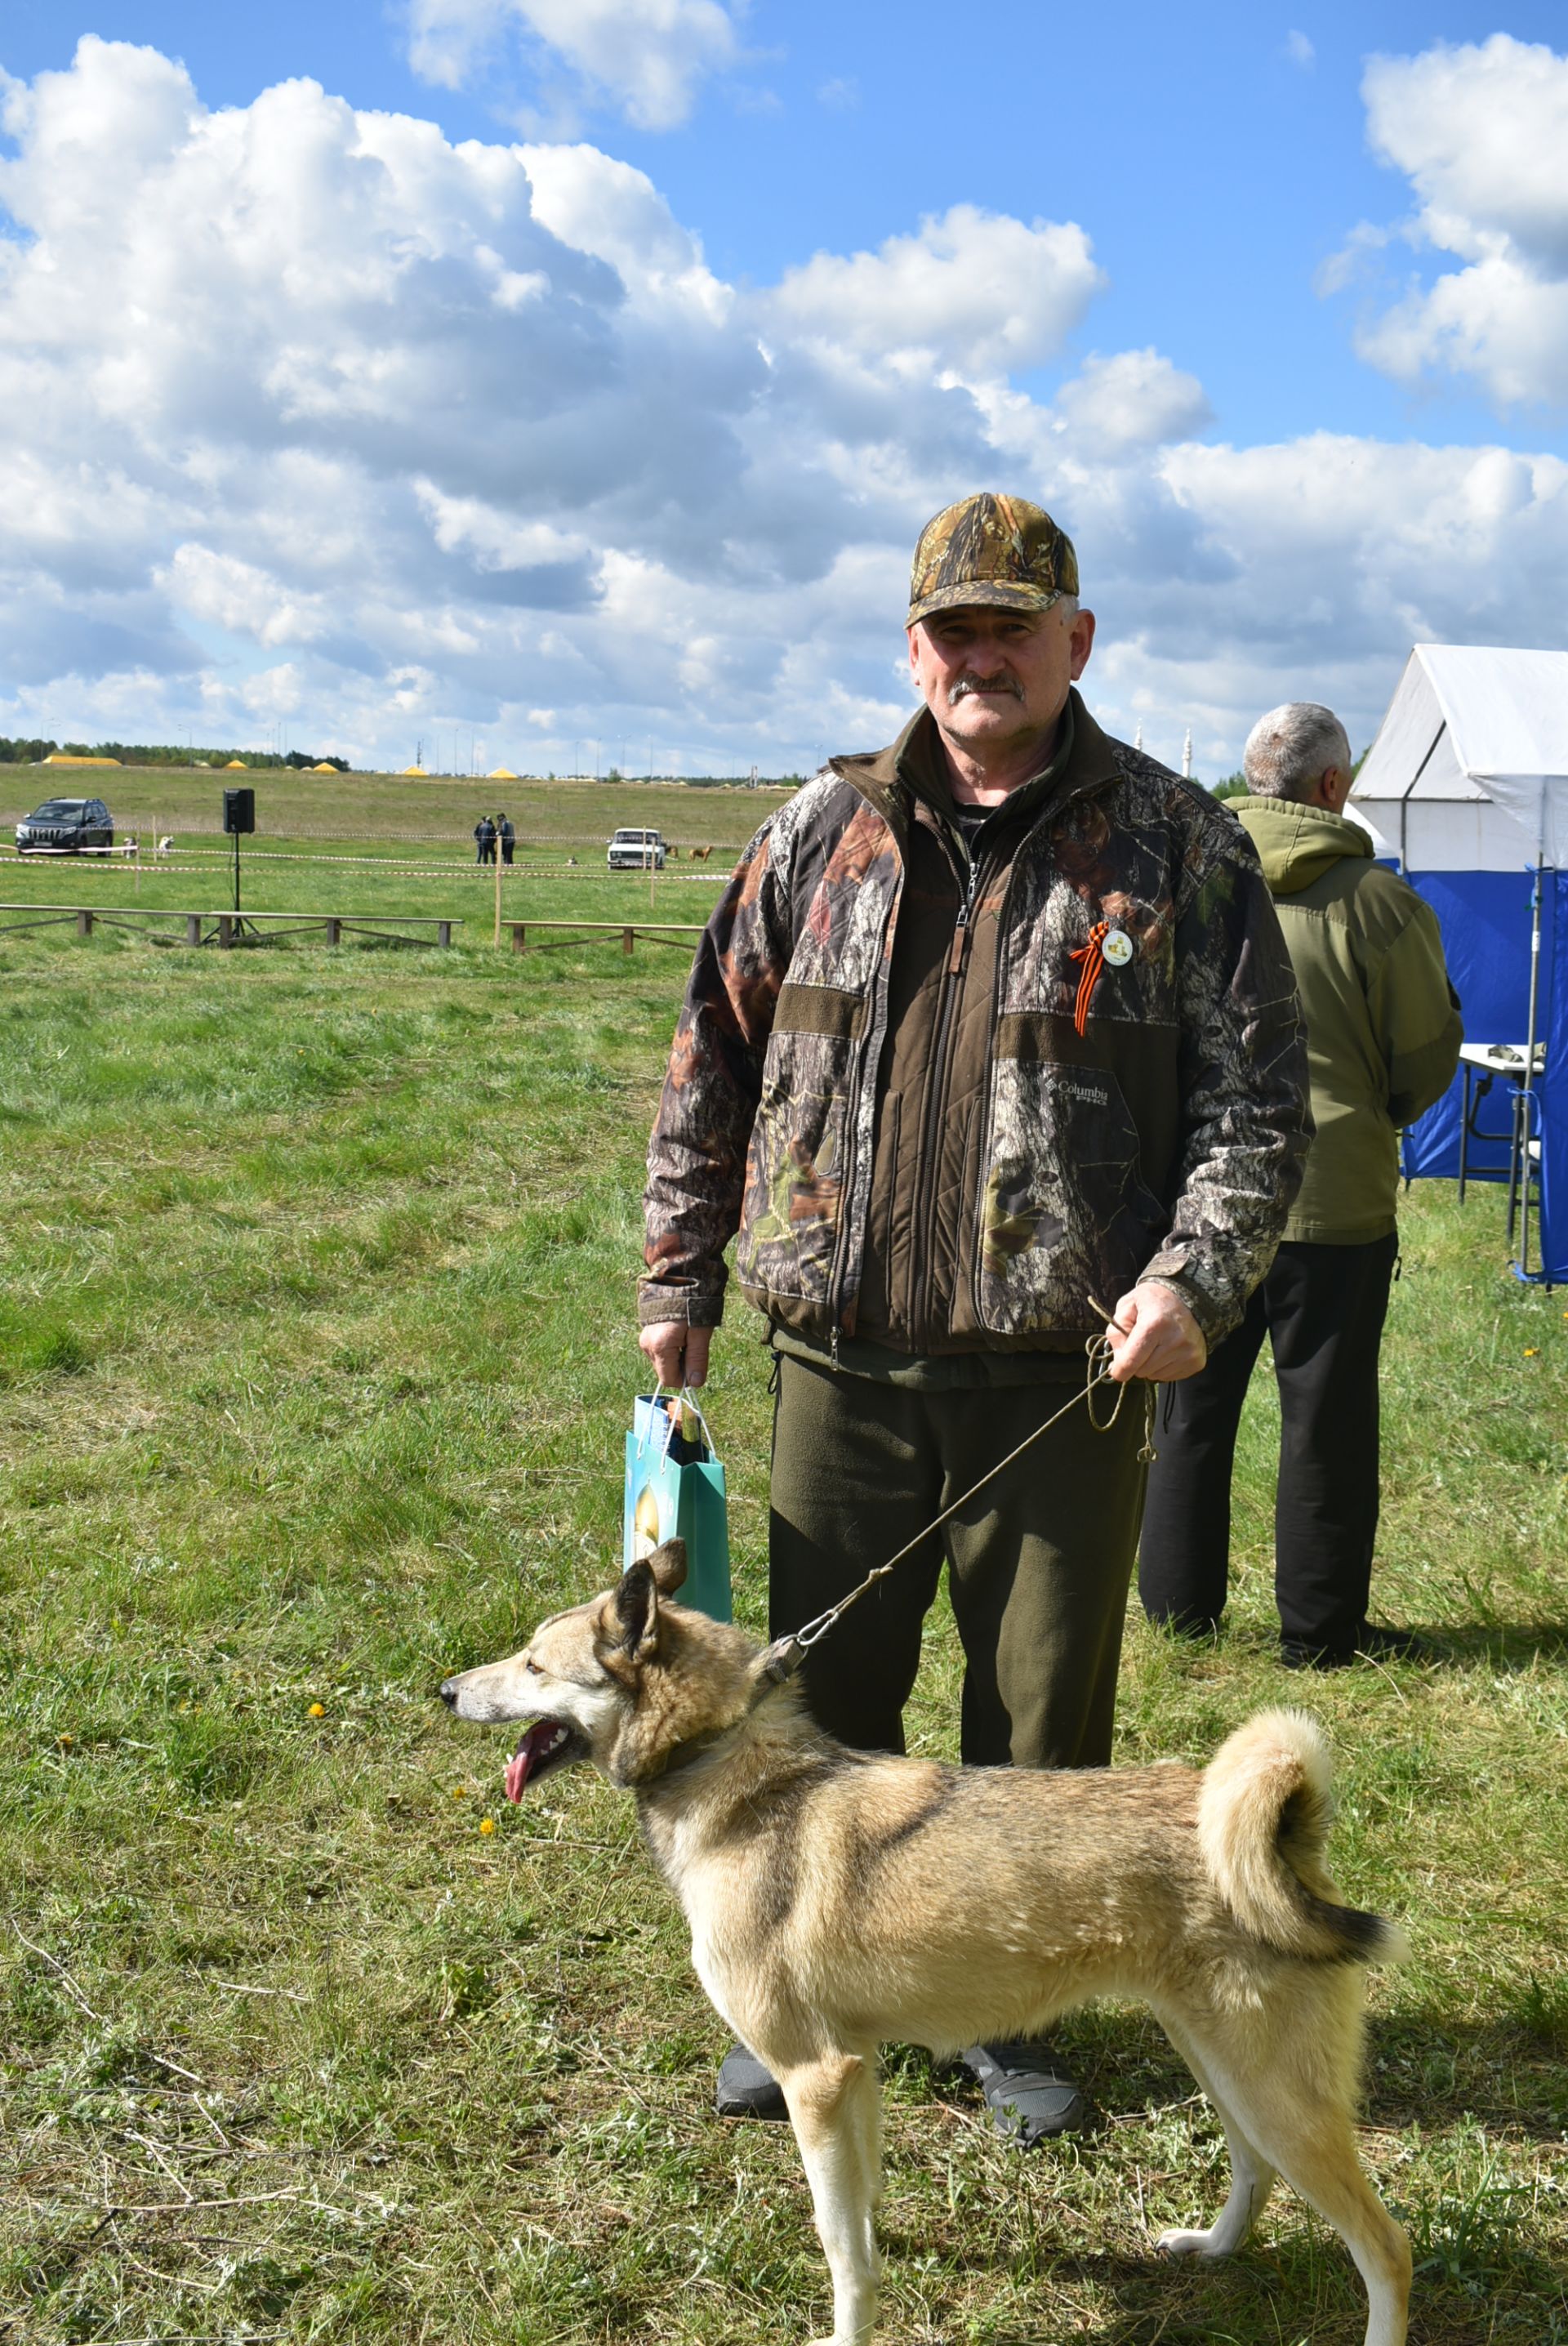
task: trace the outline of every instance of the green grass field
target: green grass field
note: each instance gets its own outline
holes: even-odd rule
[[[707,844],[737,852],[770,811],[789,795],[782,790],[714,786],[493,780],[487,777],[423,780],[399,775],[297,776],[269,770],[238,773],[196,769],[58,769],[0,766],[0,829],[5,831],[50,795],[102,795],[112,809],[118,838],[134,830],[149,844],[160,832],[202,838],[221,832],[222,791],[230,785],[255,789],[258,848],[287,836],[445,840],[467,843],[481,812],[506,810],[519,832],[520,852],[531,846],[597,849],[600,862],[610,833],[618,826],[656,826],[680,847]]]
[[[496,869],[477,866],[470,833],[479,808],[495,806],[494,797],[472,797],[465,785],[353,776],[341,782],[258,778],[258,833],[240,842],[242,905],[247,913],[321,913],[456,921],[462,943],[488,945],[495,936]],[[518,837],[515,865],[500,869],[503,923],[550,919],[701,924],[740,850],[783,792],[581,784],[508,785]],[[116,812],[120,836],[134,829],[146,852],[136,862],[95,855],[18,857],[0,841],[0,934],[17,919],[4,906],[80,907],[106,916],[105,937],[127,934],[108,925],[117,911],[220,913],[233,903],[233,852],[219,830],[221,776],[156,776],[145,817]],[[610,873],[605,850],[611,832],[622,824],[658,827],[676,851],[663,872]],[[152,852],[162,836],[174,842],[167,858]]]
[[[621,1434],[638,1373],[630,1330],[643,1148],[685,960],[675,949],[592,947],[531,955],[308,947],[218,954],[51,931],[0,937],[0,1092],[6,1276],[0,1295],[5,1685],[0,1718],[1,2339],[32,2341],[354,2341],[537,2346],[644,2337],[750,2346],[820,2332],[826,2281],[788,2130],[723,2126],[709,2105],[722,2039],[623,1801],[579,1770],[514,1810],[499,1796],[507,1736],[453,1723],[434,1697],[445,1671],[512,1648],[539,1616],[609,1581],[617,1557]],[[1366,2156],[1414,2239],[1420,2346],[1565,2346],[1568,2242],[1568,1296],[1519,1289],[1503,1270],[1500,1198],[1414,1191],[1387,1347],[1386,1509],[1377,1601],[1440,1641],[1438,1668],[1368,1668],[1302,1687],[1272,1661],[1270,1395],[1259,1387],[1243,1436],[1233,1624],[1216,1648],[1180,1653],[1130,1623],[1118,1757],[1201,1757],[1254,1706],[1308,1695],[1339,1754],[1336,1871],[1348,1895],[1405,1918],[1416,1959],[1373,1980]],[[1039,2346],[1351,2346],[1363,2333],[1360,2289],[1336,2242],[1284,2191],[1235,2265],[1207,2273],[1160,2265],[1152,2233],[1216,2206],[1224,2157],[1214,2120],[1142,2014],[1105,2006],[1063,2029],[1103,2115],[1084,2141],[1021,2160],[990,2138],[973,2089],[905,2052],[889,2062],[887,2337]],[[739,1607],[761,1625],[768,1425],[765,1356],[741,1308],[721,1341],[711,1413],[728,1457]],[[952,1753],[957,1677],[951,1620],[935,1616],[913,1724],[918,1749]],[[541,907],[610,892],[565,872],[531,885]]]

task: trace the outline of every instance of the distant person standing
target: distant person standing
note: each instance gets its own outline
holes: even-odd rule
[[[1289,703],[1258,719],[1243,752],[1248,796],[1229,802],[1257,851],[1281,922],[1306,1018],[1315,1138],[1276,1260],[1240,1322],[1197,1374],[1167,1387],[1141,1535],[1139,1590],[1150,1619],[1196,1637],[1217,1628],[1227,1597],[1232,1463],[1243,1402],[1266,1333],[1272,1344],[1283,1421],[1274,1537],[1282,1659],[1288,1668],[1339,1668],[1359,1657],[1421,1658],[1429,1649],[1411,1632],[1369,1624],[1367,1612],[1380,1503],[1379,1356],[1397,1247],[1398,1130],[1431,1107],[1452,1081],[1463,1029],[1434,913],[1404,880],[1375,862],[1369,835],[1341,815],[1353,776],[1348,737],[1332,711],[1316,703]]]
[[[495,859],[497,834],[494,821],[487,814],[482,817],[474,828],[473,835],[476,842],[476,862],[481,865],[492,864]]]
[[[515,830],[508,816],[503,812],[497,818],[497,831],[503,865],[511,866],[514,862],[515,841]]]

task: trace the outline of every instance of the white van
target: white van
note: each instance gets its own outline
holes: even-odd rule
[[[667,849],[661,832],[654,829],[623,828],[616,831],[607,847],[607,863],[609,870],[662,870],[666,865]]]

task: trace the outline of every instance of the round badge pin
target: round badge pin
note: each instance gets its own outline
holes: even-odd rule
[[[1131,938],[1123,930],[1113,928],[1108,930],[1103,940],[1102,950],[1105,962],[1115,969],[1127,964],[1133,957],[1135,949]]]

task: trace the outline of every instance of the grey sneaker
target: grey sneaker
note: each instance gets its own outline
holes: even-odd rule
[[[738,2041],[733,2044],[720,2066],[715,2104],[720,2116],[787,2121],[789,2113],[781,2086],[763,2063]]]
[[[1049,2044],[1042,2039],[971,2045],[960,2056],[981,2085],[997,2132],[1023,2147],[1082,2129],[1087,2114],[1084,2097]]]

